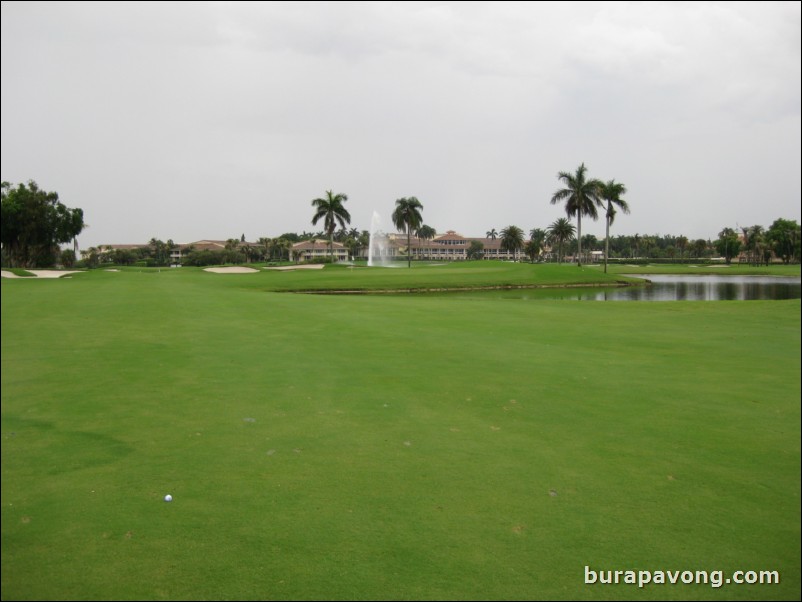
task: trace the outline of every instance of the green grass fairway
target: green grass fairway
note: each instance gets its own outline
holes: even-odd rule
[[[65,280],[2,279],[2,594],[4,600],[79,599],[384,599],[628,599],[800,599],[800,301],[607,303],[425,295],[307,295],[272,292],[282,288],[422,288],[572,283],[576,266],[463,265],[394,269],[328,268],[319,272],[214,274],[192,269],[82,273]],[[585,565],[594,570],[749,571],[779,571],[780,585],[585,585]]]

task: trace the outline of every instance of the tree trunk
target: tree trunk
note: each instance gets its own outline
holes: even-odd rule
[[[608,203],[608,213],[606,217],[606,235],[605,248],[604,269],[604,273],[607,273],[607,267],[609,252],[609,235],[610,221],[609,212],[610,208]]]
[[[577,259],[577,263],[578,267],[581,267],[581,211],[577,211],[577,216],[578,221],[577,234],[578,248]]]
[[[409,223],[408,224],[408,244],[407,248],[408,262],[408,268],[411,268],[411,227]]]

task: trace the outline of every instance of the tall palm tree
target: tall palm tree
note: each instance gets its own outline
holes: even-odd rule
[[[315,226],[319,220],[323,219],[324,229],[329,238],[329,244],[330,256],[333,261],[333,235],[338,223],[344,229],[346,223],[350,224],[350,215],[343,205],[348,199],[347,195],[342,193],[334,194],[331,190],[327,190],[325,198],[317,198],[311,201],[312,206],[315,207],[316,211],[311,223]]]
[[[517,253],[524,247],[524,234],[522,229],[516,226],[512,225],[501,230],[501,248],[505,250],[509,253],[513,253],[514,258],[517,262]]]
[[[603,201],[607,202],[606,219],[606,231],[605,244],[604,267],[604,272],[607,273],[607,268],[609,253],[609,230],[616,213],[615,206],[619,207],[624,213],[630,214],[628,203],[619,197],[627,193],[625,185],[614,180],[611,180],[600,185],[599,190],[599,195]]]
[[[599,197],[599,188],[602,182],[597,179],[586,179],[586,168],[583,162],[573,174],[568,172],[558,172],[558,178],[566,187],[555,192],[551,200],[551,204],[556,204],[565,200],[565,210],[568,217],[577,216],[578,266],[581,267],[581,219],[583,215],[598,219],[597,206],[601,206],[601,201]]]
[[[411,233],[413,229],[421,228],[422,222],[422,217],[420,211],[424,208],[419,200],[414,197],[396,199],[396,208],[392,215],[392,220],[397,229],[402,231],[406,228],[408,242],[407,246],[408,268],[411,267]]]
[[[569,221],[567,218],[560,218],[548,227],[547,232],[548,240],[558,243],[558,260],[561,264],[563,255],[562,251],[564,243],[574,238],[575,230],[574,226]]]
[[[498,233],[495,228],[492,229],[486,232],[486,237],[489,238],[494,241],[497,237]]]

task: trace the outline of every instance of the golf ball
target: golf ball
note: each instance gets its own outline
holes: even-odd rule
[[[172,497],[169,493],[168,495],[165,495],[164,500],[166,502],[171,502],[173,498]]]

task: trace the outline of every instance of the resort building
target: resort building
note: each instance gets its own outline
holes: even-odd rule
[[[332,254],[336,261],[346,261],[350,258],[348,250],[342,243],[334,242],[330,250],[328,241],[319,239],[314,239],[293,244],[290,248],[290,257],[296,262],[311,261],[328,257]]]
[[[476,242],[482,244],[481,255],[482,259],[495,260],[519,260],[525,257],[522,250],[517,253],[511,253],[501,247],[501,239],[467,237],[450,230],[443,234],[438,235],[431,239],[421,239],[413,236],[410,240],[410,252],[413,259],[451,261],[467,260],[471,243]],[[395,260],[407,259],[407,236],[398,232],[377,237],[374,241],[374,258],[379,257]],[[368,248],[361,250],[360,255],[363,259],[368,257]]]
[[[413,236],[409,242],[409,254],[413,260],[442,261],[467,261],[472,246],[477,250],[476,259],[511,261],[527,259],[522,249],[515,253],[502,249],[502,238],[466,237],[454,231],[450,230],[431,239],[423,239]],[[288,257],[295,262],[310,262],[327,258],[332,254],[335,261],[340,262],[355,259],[368,260],[370,246],[359,247],[334,241],[331,250],[327,239],[318,238],[291,244]],[[218,240],[201,240],[190,243],[176,244],[170,248],[170,264],[181,265],[188,253],[195,251],[214,251],[237,250],[247,254],[250,249],[261,248],[260,243],[237,241],[236,248],[231,248],[234,241]],[[405,261],[408,256],[406,233],[391,233],[376,233],[373,237],[373,261]],[[148,243],[134,245],[102,245],[94,251],[102,252],[124,249],[148,248]],[[540,255],[541,260],[551,258],[551,249],[547,246]],[[591,261],[596,261],[601,252],[595,252]],[[92,250],[81,252],[86,257]]]

